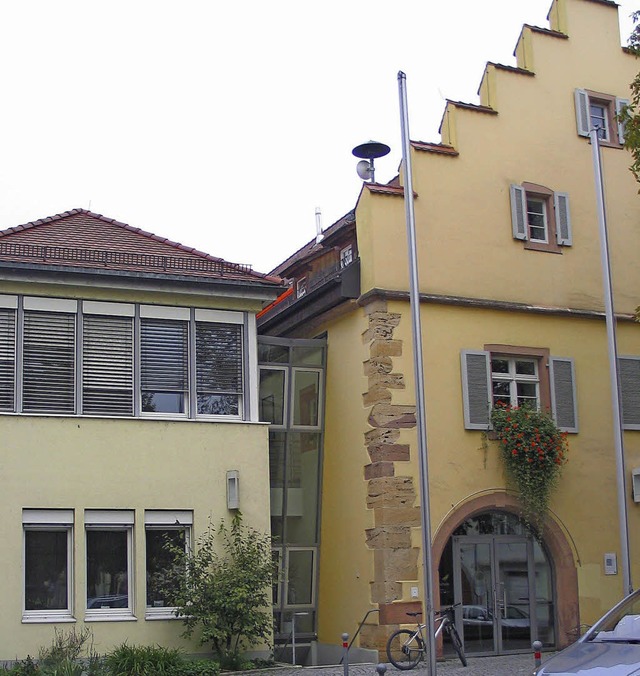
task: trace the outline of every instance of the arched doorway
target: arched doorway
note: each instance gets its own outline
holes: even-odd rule
[[[541,542],[531,535],[517,515],[518,506],[513,497],[505,493],[493,493],[469,501],[449,515],[438,531],[434,544],[434,565],[438,564],[436,591],[440,605],[460,604],[456,609],[456,623],[464,638],[466,651],[470,654],[502,654],[530,650],[532,640],[540,640],[545,647],[562,647],[575,638],[573,633],[579,624],[576,568],[573,553],[557,523],[549,519]]]

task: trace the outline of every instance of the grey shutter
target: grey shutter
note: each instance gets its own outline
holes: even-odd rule
[[[576,394],[574,368],[574,360],[570,358],[550,357],[549,369],[551,392],[552,413],[556,423],[560,430],[574,433],[578,433],[577,399]]]
[[[129,416],[133,415],[133,320],[129,317],[111,317],[95,315],[85,315],[83,319],[83,397],[82,412],[86,414],[120,415]]]
[[[526,192],[520,185],[512,184],[510,187],[511,209],[513,237],[516,239],[524,240],[528,239],[527,230]]]
[[[15,400],[15,354],[16,350],[15,337],[15,320],[16,315],[15,310],[0,310],[0,410],[14,412]]]
[[[142,392],[158,393],[165,392],[186,392],[188,383],[188,325],[186,321],[143,318],[141,322],[141,386]]]
[[[242,325],[207,322],[196,322],[196,364],[197,408],[198,414],[213,415],[238,415],[240,398],[243,392],[243,366]]]
[[[618,358],[620,382],[620,391],[623,429],[640,430],[640,357],[634,356],[632,357],[626,356]]]
[[[577,133],[582,136],[589,136],[590,124],[589,98],[587,92],[581,89],[576,89],[574,94],[575,100],[576,117],[577,129]]]
[[[567,193],[555,193],[554,196],[557,244],[564,246],[572,246],[572,235],[570,214],[569,205],[569,198]]]
[[[630,105],[630,100],[628,99],[616,98],[616,112],[618,131],[618,140],[621,145],[625,144],[624,143],[625,129],[626,126],[624,122],[620,120],[620,116],[622,112],[625,107]]]
[[[72,314],[24,311],[23,347],[23,412],[34,412],[75,413],[75,326],[76,316]]]
[[[490,422],[491,393],[490,352],[480,351],[462,350],[461,355],[461,363],[463,398],[464,423],[465,429],[488,430]]]

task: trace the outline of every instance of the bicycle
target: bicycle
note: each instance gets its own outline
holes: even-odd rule
[[[391,634],[386,645],[386,650],[388,661],[399,670],[411,670],[426,656],[427,650],[424,633],[427,625],[416,621],[418,627],[414,630],[400,629]],[[435,611],[436,639],[443,633],[450,639],[451,643],[463,666],[467,667],[467,662],[462,641],[455,626],[452,616],[455,605]],[[407,615],[414,617],[421,616],[422,612],[408,612]]]

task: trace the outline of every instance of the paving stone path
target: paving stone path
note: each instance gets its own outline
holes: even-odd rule
[[[496,657],[468,658],[468,667],[463,667],[459,661],[449,660],[437,663],[436,676],[529,676],[534,668],[534,659],[532,654],[522,654]],[[299,667],[285,667],[268,670],[269,676],[343,676],[345,670],[341,666]],[[377,676],[376,665],[372,664],[352,664],[349,668],[349,676]],[[386,676],[398,676],[402,674],[421,676],[426,676],[428,670],[422,662],[413,670],[405,672],[398,671],[391,665],[387,665]],[[254,674],[261,672],[250,672]]]

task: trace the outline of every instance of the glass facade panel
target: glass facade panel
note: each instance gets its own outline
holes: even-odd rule
[[[284,345],[275,345],[259,342],[258,345],[258,359],[260,363],[276,363],[285,364],[289,362],[290,348]]]
[[[289,544],[312,545],[318,541],[317,527],[318,523],[319,483],[320,433],[290,433],[287,454],[287,484],[286,501],[284,506],[286,518],[286,539]]]
[[[287,605],[310,605],[313,601],[314,573],[314,550],[300,550],[290,549],[288,553],[287,584]]]
[[[269,434],[271,510],[271,528],[274,539],[274,560],[281,569],[281,574],[273,589],[274,628],[277,642],[284,645],[290,639],[294,620],[296,625],[296,635],[306,635],[305,642],[314,636],[316,629],[316,562],[318,553],[320,494],[320,468],[322,448],[322,387],[326,345],[324,341],[303,341],[280,339],[283,345],[274,345],[259,342],[260,382],[260,420],[273,424]],[[277,364],[277,369],[268,367]]]
[[[292,348],[292,364],[296,366],[308,366],[323,367],[324,347],[313,347],[301,346]]]
[[[319,424],[319,401],[320,371],[308,371],[295,369],[293,373],[293,426],[310,426],[317,427]]]
[[[286,371],[283,369],[260,369],[260,409],[259,413],[261,421],[267,422],[281,426],[285,424],[285,385]]]

